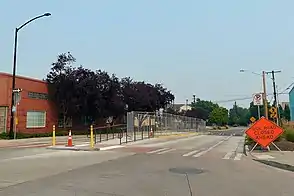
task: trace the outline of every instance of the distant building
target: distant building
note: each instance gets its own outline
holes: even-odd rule
[[[173,107],[174,110],[179,112],[188,111],[186,110],[191,110],[192,109],[190,105],[182,104],[174,104]]]
[[[290,90],[289,95],[289,100],[290,114],[290,120],[293,121],[294,121],[294,87]]]

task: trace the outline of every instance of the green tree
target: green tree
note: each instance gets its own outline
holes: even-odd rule
[[[288,105],[285,105],[284,112],[284,118],[289,121],[290,121],[290,109]]]
[[[196,101],[191,103],[192,110],[194,111],[193,114],[196,117],[200,118],[204,120],[208,120],[210,114],[214,109],[219,107],[218,104],[216,104],[210,101],[202,100],[199,98],[197,98]],[[190,114],[189,114],[190,116],[192,115]],[[209,122],[208,124],[210,124]]]
[[[253,105],[253,102],[250,103],[249,111],[250,117],[248,118],[253,117],[257,119],[258,119],[258,106]],[[265,116],[264,113],[264,106],[262,106],[264,105],[260,106],[260,116]],[[268,103],[268,109],[271,107],[270,103]]]
[[[284,111],[281,105],[279,103],[279,117],[283,119],[285,118],[284,113]]]
[[[236,124],[240,125],[245,126],[248,124],[250,116],[249,111],[247,108],[243,108],[238,106],[235,101],[235,103],[231,109],[229,111],[229,122],[228,120],[229,125],[233,125]]]
[[[228,124],[228,110],[226,108],[222,107],[217,107],[213,109],[209,116],[209,121],[210,123],[214,123],[220,126]]]

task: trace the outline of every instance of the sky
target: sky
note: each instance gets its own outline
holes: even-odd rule
[[[14,29],[29,19],[49,11],[53,16],[39,19],[20,30],[18,38],[17,74],[41,79],[45,78],[58,54],[69,52],[77,59],[77,64],[94,70],[101,69],[121,77],[129,76],[136,80],[142,80],[152,83],[161,83],[173,92],[176,97],[175,103],[185,103],[186,98],[191,101],[194,94],[201,99],[214,101],[225,107],[231,107],[236,99],[238,105],[248,107],[253,93],[262,92],[262,78],[250,72],[260,73],[264,71],[280,70],[283,72],[276,74],[276,80],[279,92],[284,91],[294,80],[294,23],[294,0],[248,0],[244,1],[228,0],[89,0],[82,1],[74,0],[52,0],[48,1],[30,0],[0,0],[0,72],[12,73]],[[272,78],[267,77],[267,90],[269,94],[268,99],[272,100]],[[288,101],[288,94],[278,96],[280,101]],[[249,70],[240,74],[240,69]]]

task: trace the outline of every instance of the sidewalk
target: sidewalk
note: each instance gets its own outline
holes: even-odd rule
[[[280,151],[258,152],[256,152],[258,151],[250,153],[250,154],[254,160],[273,167],[279,168],[284,170],[293,171],[294,173],[294,152],[290,151],[284,151],[280,152]]]
[[[190,137],[197,136],[201,134],[199,133],[181,133],[176,135],[174,134],[168,136],[166,135],[163,137],[161,137],[147,138],[143,140],[141,139],[134,141],[128,139],[128,143],[125,143],[126,138],[124,136],[121,140],[124,143],[120,144],[120,139],[119,138],[113,139],[107,141],[103,141],[99,143],[95,144],[94,148],[90,148],[90,143],[78,145],[76,145],[72,147],[67,147],[64,145],[49,146],[48,149],[63,150],[85,151],[91,151],[108,150],[113,149],[126,147],[127,146],[144,144],[153,143],[158,143],[172,140]]]
[[[3,148],[26,148],[33,147],[31,148],[38,147],[48,147],[52,145],[52,137],[40,137],[38,138],[31,138],[12,140],[0,140],[0,149]],[[158,133],[153,137],[156,138],[167,138],[178,137],[195,134],[195,132],[161,132],[163,133]],[[73,141],[74,145],[81,146],[79,145],[85,146],[85,144],[89,144],[90,140],[90,138],[86,135],[73,135]],[[115,135],[115,139],[111,138],[114,136],[111,134],[108,135],[109,140],[105,142],[106,141],[103,141],[99,144],[104,145],[120,145],[119,138],[118,140],[117,135]],[[56,145],[59,146],[65,146],[67,143],[68,136],[56,136]],[[138,141],[142,141],[142,135],[140,132],[136,132],[136,142]],[[143,135],[144,141],[148,140],[148,135],[147,133],[143,133]],[[134,137],[135,136],[131,135],[128,138],[128,143],[133,141]],[[106,134],[102,134],[101,140],[106,140],[107,136]],[[122,143],[126,143],[126,139],[124,136],[122,139]],[[99,143],[100,137],[100,135],[97,135],[96,138]]]
[[[38,138],[31,138],[12,140],[0,140],[0,148],[7,148],[26,147],[44,147],[52,145],[52,137],[42,137]],[[77,136],[73,136],[73,141],[80,144],[81,143],[88,142],[91,140],[85,135],[75,135]],[[56,139],[56,144],[59,145],[66,144],[67,142],[68,136],[57,136]]]

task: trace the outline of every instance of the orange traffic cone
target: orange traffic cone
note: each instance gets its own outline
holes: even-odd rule
[[[67,146],[72,147],[73,146],[72,139],[71,130],[69,130],[69,131],[68,139]]]

